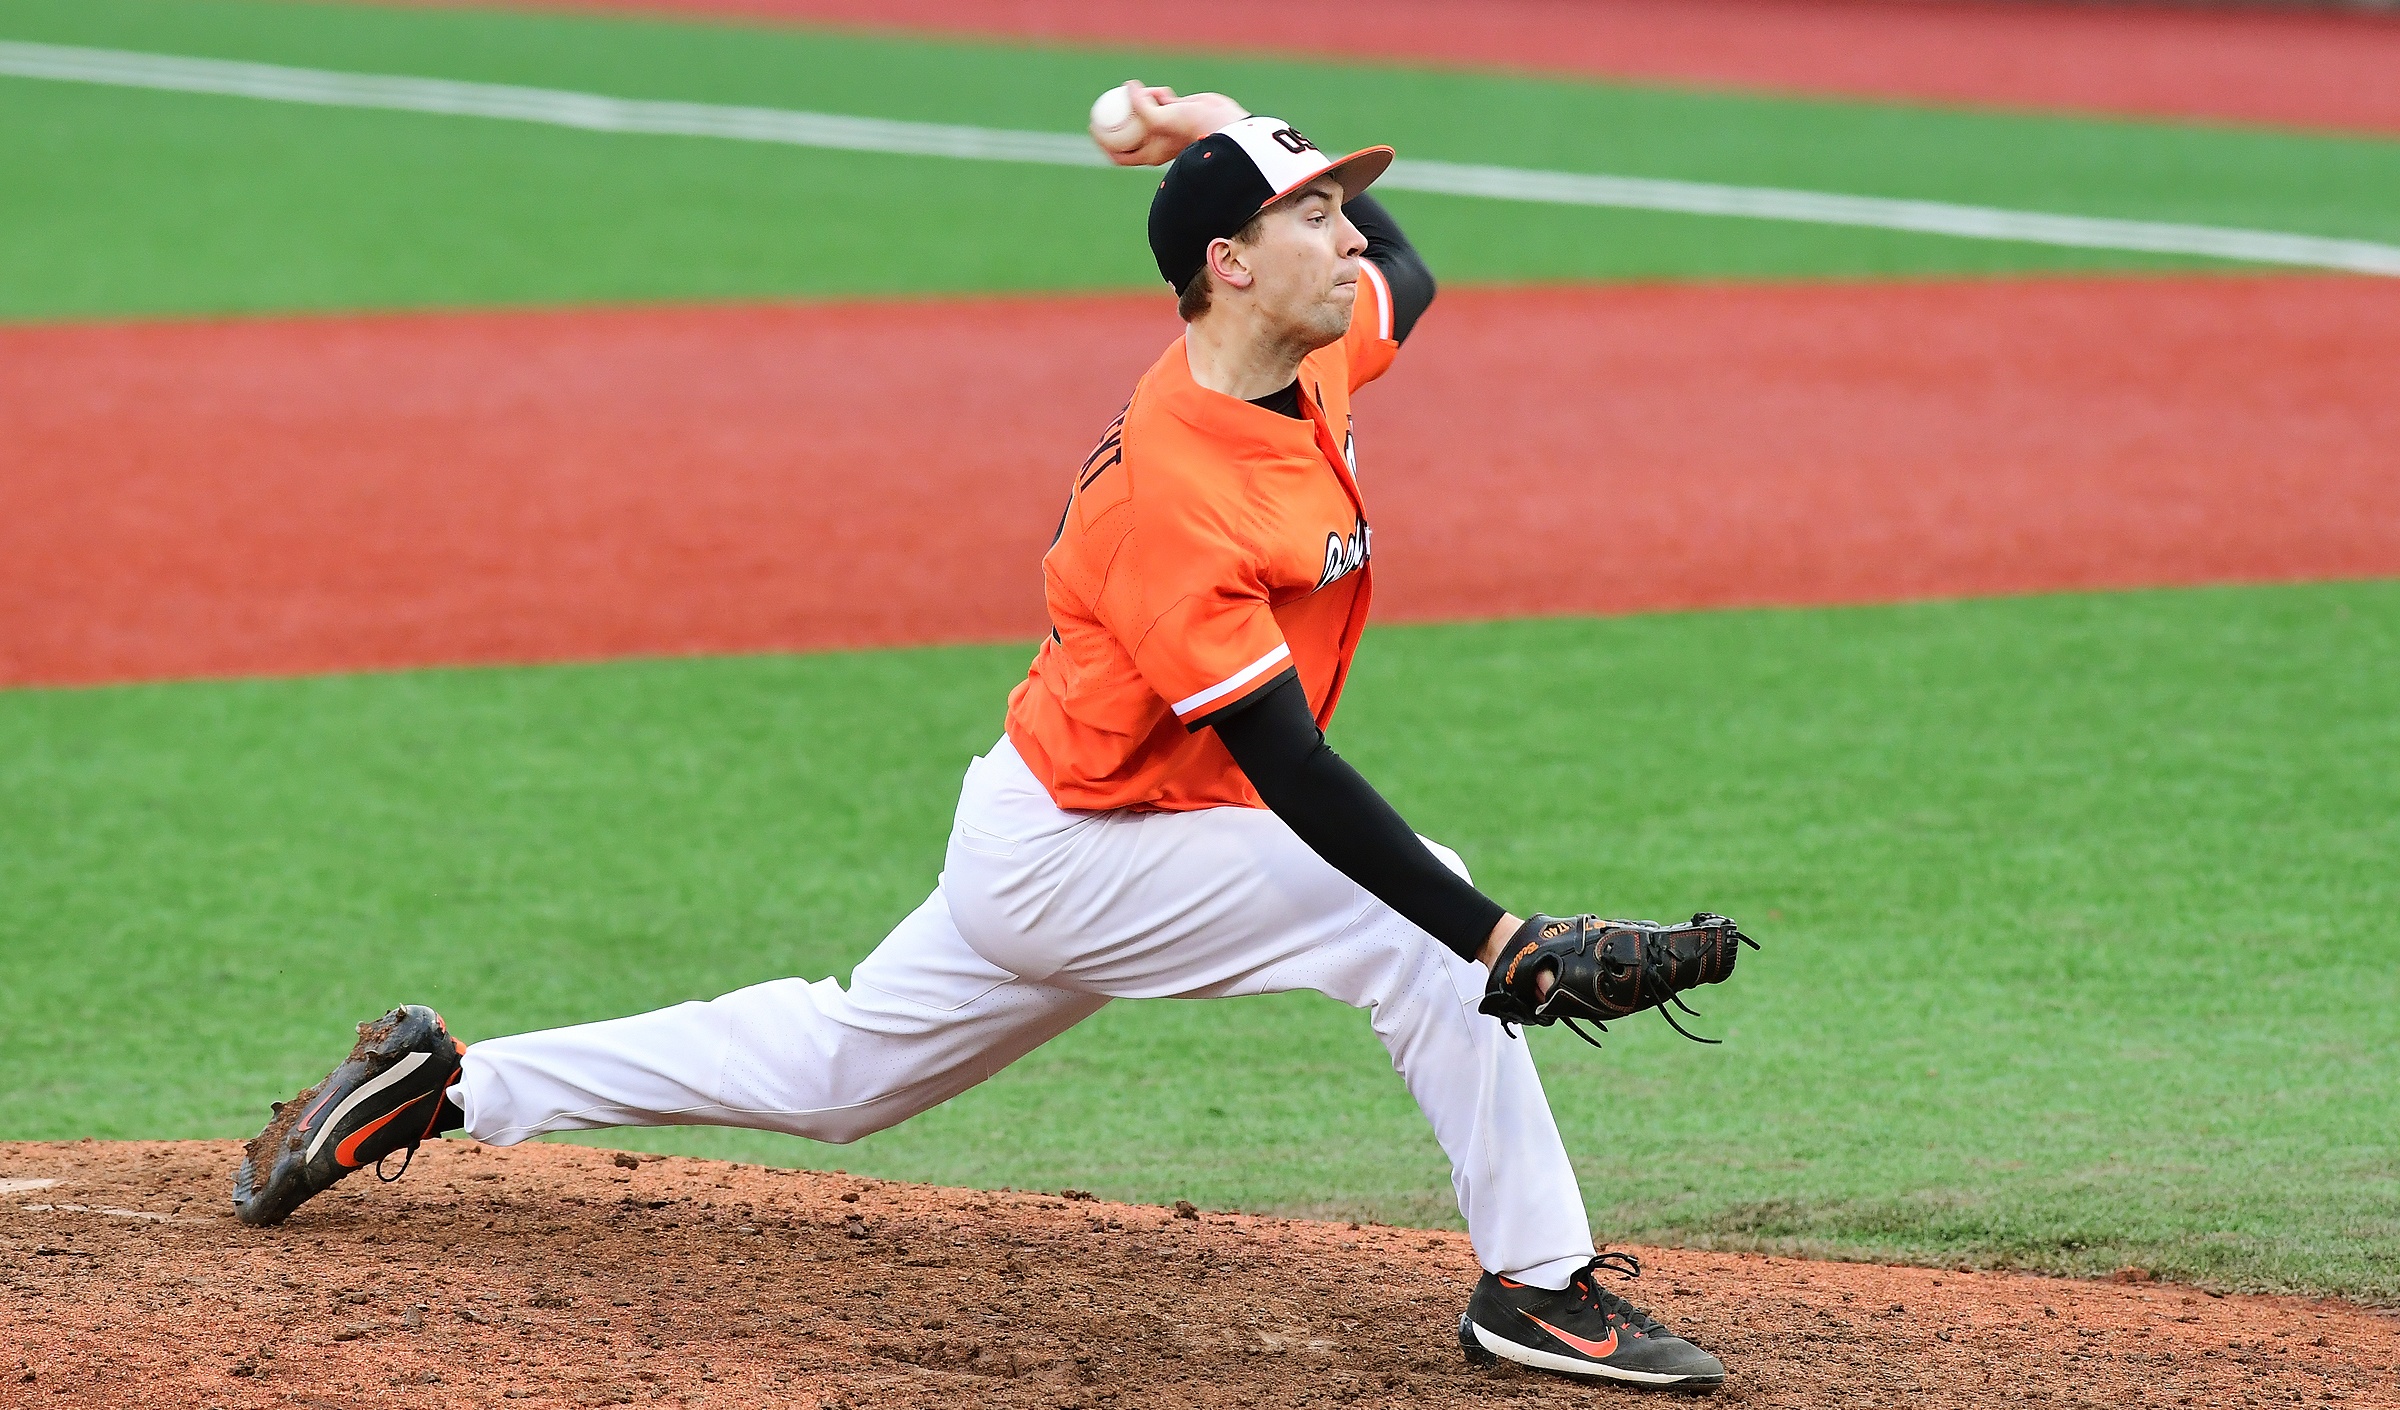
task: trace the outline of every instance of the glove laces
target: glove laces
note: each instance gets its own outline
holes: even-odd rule
[[[1660,928],[1640,922],[1606,919],[1601,925],[1628,927],[1640,934],[1635,963],[1642,973],[1644,990],[1661,993],[1663,999],[1651,1005],[1678,1034],[1693,1042],[1718,1046],[1723,1040],[1701,1037],[1686,1030],[1668,1009],[1669,1003],[1693,1018],[1702,1016],[1683,1001],[1674,984],[1674,959],[1659,932]],[[1560,1020],[1581,1039],[1596,1048],[1604,1046],[1577,1024],[1574,1017],[1561,1013]],[[1757,942],[1738,930],[1733,931],[1736,940],[1754,950],[1760,948]],[[1724,919],[1705,913],[1694,916],[1694,921]],[[1597,1019],[1589,1019],[1602,1033],[1607,1031],[1606,1023]]]

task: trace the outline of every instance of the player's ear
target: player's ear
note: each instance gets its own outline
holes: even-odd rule
[[[1248,265],[1243,250],[1230,239],[1221,237],[1211,242],[1207,252],[1208,267],[1214,281],[1224,287],[1246,289],[1254,283],[1255,275]]]

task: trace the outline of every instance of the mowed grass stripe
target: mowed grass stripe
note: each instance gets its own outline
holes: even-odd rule
[[[223,99],[71,89],[0,81],[0,119],[25,138],[0,152],[0,172],[21,215],[0,232],[0,317],[897,292],[1142,287],[1155,280],[1138,229],[1149,178],[1138,172],[1009,169],[980,175],[956,163],[576,133],[370,113],[271,110]],[[2400,142],[1718,95],[1360,66],[896,39],[593,17],[178,0],[6,0],[0,37],[256,61],[999,128],[1073,132],[1091,93],[1126,75],[1232,91],[1331,142],[1391,140],[1410,158],[1781,188],[2395,241],[2400,231]],[[1395,203],[1444,278],[1466,280],[2013,272],[2043,269],[2193,267],[2192,259],[1650,213],[1565,209],[1396,192]]]
[[[42,80],[237,97],[268,101],[528,122],[595,132],[679,136],[859,152],[1075,167],[1110,165],[1084,135],[927,123],[758,107],[636,100],[565,90],[231,62],[127,51],[0,41],[0,74]],[[1799,222],[2103,250],[2129,250],[2383,275],[2400,275],[2400,246],[2267,231],[2010,210],[1936,202],[1400,158],[1377,187],[1497,200]]]
[[[1549,1032],[1531,1035],[1603,1235],[2096,1272],[2131,1262],[2215,1284],[2400,1299],[2400,1177],[2383,1136],[2400,1118],[2387,1055],[2400,974],[2391,856],[2400,848],[2400,583],[1394,629],[1370,638],[1334,738],[1422,829],[1460,847],[1490,891],[1518,905],[1669,915],[1714,904],[1753,923],[1769,947],[1696,1001],[1724,1048],[1693,1048],[1652,1020],[1619,1026],[1602,1052]],[[436,1003],[467,1037],[628,1012],[782,975],[841,975],[931,884],[962,765],[992,739],[1025,650],[1007,647],[0,694],[0,1064],[0,1137],[240,1135],[345,1048],[349,1023],[404,998]],[[1451,1223],[1447,1174],[1360,1014],[1303,997],[1119,1006],[924,1119],[839,1150],[735,1131],[607,1133],[602,1142],[969,1184],[1091,1188],[1118,1197]]]

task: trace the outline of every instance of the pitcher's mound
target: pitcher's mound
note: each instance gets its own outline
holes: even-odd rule
[[[903,1186],[849,1176],[541,1145],[496,1152],[454,1140],[429,1144],[397,1185],[356,1174],[275,1230],[243,1229],[229,1214],[236,1142],[0,1144],[0,1404],[69,1407],[463,1406],[522,1399],[561,1405],[1182,1407],[1630,1402],[1641,1395],[1514,1369],[1468,1368],[1453,1329],[1478,1269],[1460,1234],[1112,1204],[1083,1197]],[[1729,1363],[1721,1402],[1781,1406],[1865,1403],[1968,1407],[2024,1398],[2071,1404],[2211,1405],[2350,1399],[2386,1404],[2400,1331],[2389,1319],[2339,1303],[2209,1296],[2157,1283],[2091,1283],[1639,1248],[1647,1274],[1626,1294]]]

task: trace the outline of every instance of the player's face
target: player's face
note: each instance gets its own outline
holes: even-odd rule
[[[1341,212],[1341,186],[1329,176],[1311,184],[1300,196],[1271,211],[1261,220],[1257,241],[1243,252],[1256,280],[1254,290],[1261,311],[1295,343],[1313,350],[1342,338],[1350,323],[1365,239]]]

